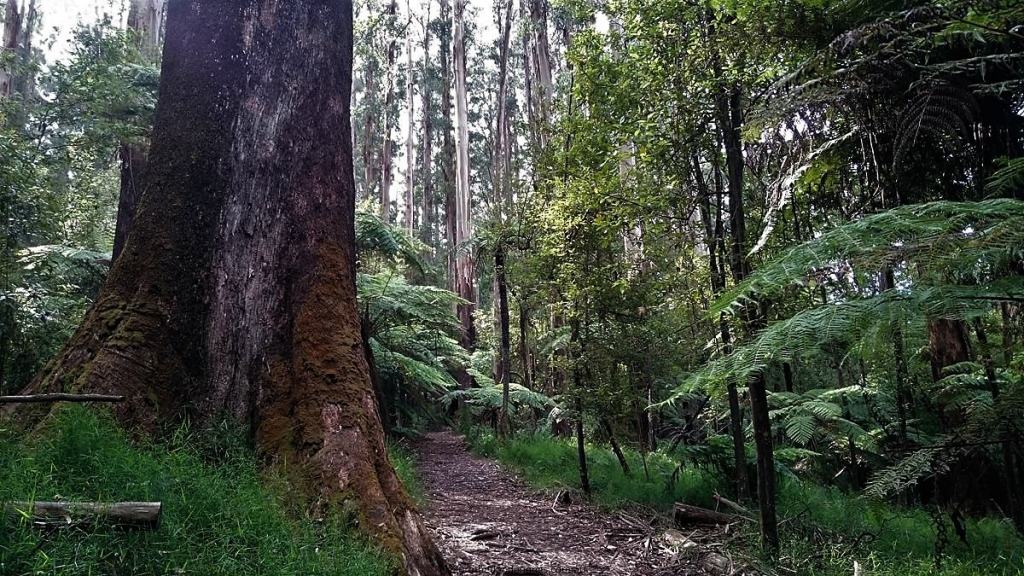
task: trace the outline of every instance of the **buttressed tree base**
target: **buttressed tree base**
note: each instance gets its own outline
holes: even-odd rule
[[[407,574],[430,575],[448,573],[388,460],[360,332],[354,281],[354,189],[349,111],[352,62],[352,3],[340,0],[276,2],[195,0],[169,3],[164,58],[148,170],[134,225],[98,299],[71,341],[29,389],[34,392],[61,391],[124,394],[128,400],[114,408],[119,420],[134,429],[151,432],[186,415],[203,424],[228,416],[249,426],[260,450],[269,460],[299,465],[300,480],[318,512],[348,500],[356,504],[361,527],[401,558]]]

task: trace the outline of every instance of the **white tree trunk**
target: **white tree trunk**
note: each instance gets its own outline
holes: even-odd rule
[[[467,83],[464,16],[466,5],[466,0],[455,0],[453,14],[453,33],[452,48],[455,85],[456,168],[456,234],[455,243],[458,254],[456,261],[456,270],[458,295],[471,303],[467,306],[460,306],[460,318],[465,340],[472,347],[474,336],[472,310],[476,299],[474,287],[475,263],[472,251],[464,247],[465,242],[473,236],[472,205],[472,196],[470,188],[469,142]]]
[[[387,61],[387,84],[383,114],[385,121],[383,146],[381,162],[380,218],[386,222],[390,222],[390,191],[392,180],[393,145],[392,136],[393,127],[391,110],[394,104],[395,80],[395,71],[397,55],[397,40],[394,36],[394,22],[397,11],[397,0],[391,0],[386,11],[388,32],[392,36],[388,46]]]
[[[412,32],[412,18],[411,3],[407,1],[408,23],[406,31],[407,71],[406,93],[408,108],[408,127],[406,143],[406,159],[407,163],[406,174],[405,224],[410,237],[414,230],[414,188],[415,156],[415,115],[414,80],[411,36]]]
[[[164,27],[164,22],[166,11],[166,0],[131,0],[127,24],[128,28],[135,32],[137,41],[140,48],[146,56],[152,59],[157,59],[163,43]]]

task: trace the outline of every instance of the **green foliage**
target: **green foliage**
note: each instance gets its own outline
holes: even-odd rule
[[[609,447],[598,445],[588,444],[587,453],[594,499],[599,505],[615,508],[638,504],[664,511],[670,510],[673,504],[678,501],[701,506],[714,506],[712,496],[717,485],[716,476],[708,471],[690,467],[678,469],[674,460],[658,452],[646,455],[649,477],[645,476],[643,458],[639,452],[628,448],[624,451],[632,472],[630,476],[625,475]],[[555,438],[542,433],[516,435],[501,442],[489,431],[475,429],[466,434],[472,451],[497,459],[521,475],[532,484],[544,488],[579,488],[575,440]]]
[[[457,385],[450,372],[468,365],[469,355],[452,336],[457,328],[457,320],[453,313],[455,305],[462,301],[453,292],[427,285],[407,281],[399,265],[404,263],[422,269],[421,244],[402,231],[365,212],[357,212],[356,233],[361,259],[377,258],[377,272],[361,271],[357,274],[357,287],[363,332],[371,348],[378,377],[386,383],[385,389],[394,390],[400,386],[428,400],[437,399]],[[399,407],[415,412],[417,407],[413,405]],[[387,402],[395,402],[397,398],[387,398]]]
[[[854,560],[859,562],[866,573],[884,576],[916,575],[961,576],[1004,575],[1018,574],[1024,567],[1024,549],[1020,539],[1008,522],[991,519],[965,521],[968,545],[958,540],[948,517],[943,520],[949,543],[944,551],[941,569],[936,569],[934,556],[936,536],[934,516],[924,509],[901,509],[850,495],[838,489],[790,479],[780,486],[778,505],[787,521],[783,526],[783,547],[780,553],[780,565],[797,573],[820,576],[851,574]]]
[[[235,435],[227,432],[221,440],[197,436],[183,426],[165,443],[135,444],[107,418],[79,407],[60,411],[39,434],[18,439],[11,431],[0,431],[0,501],[27,500],[162,501],[163,513],[161,528],[151,532],[72,527],[43,532],[26,524],[24,520],[4,518],[0,538],[0,572],[11,575],[59,573],[69,575],[106,574],[160,575],[165,574],[226,575],[270,574],[293,575],[391,575],[392,564],[350,530],[351,519],[340,515],[312,519],[291,503],[286,473],[270,470],[262,473],[256,458]]]

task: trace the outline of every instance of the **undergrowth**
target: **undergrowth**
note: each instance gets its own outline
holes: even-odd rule
[[[61,410],[43,432],[27,440],[15,437],[11,431],[0,430],[0,500],[161,501],[163,505],[162,525],[155,531],[133,531],[109,528],[67,527],[44,531],[9,516],[0,519],[0,575],[9,576],[44,574],[77,575],[296,575],[374,576],[394,573],[391,560],[353,532],[351,519],[340,513],[323,520],[305,516],[295,494],[289,494],[283,475],[262,471],[247,443],[229,433],[201,437],[182,427],[167,442],[140,444],[130,440],[109,418],[83,408],[73,407]]]
[[[869,576],[984,576],[1024,574],[1024,544],[1007,521],[986,518],[966,520],[968,544],[959,541],[947,516],[944,523],[949,538],[938,569],[935,562],[936,525],[928,511],[918,508],[903,509],[788,476],[779,483],[778,507],[783,544],[777,562],[757,561],[769,573],[815,576],[853,575],[853,562],[857,561]],[[675,501],[712,508],[714,492],[729,494],[728,480],[710,470],[686,465],[672,477],[679,462],[660,451],[647,456],[649,479],[644,474],[641,456],[634,450],[624,449],[632,474],[626,477],[609,447],[588,445],[587,456],[594,501],[603,507],[616,508],[636,503],[667,512]],[[466,432],[472,451],[498,459],[534,486],[545,488],[579,488],[576,446],[573,439],[559,439],[543,433],[522,433],[502,442],[486,429],[474,428]],[[756,523],[745,523],[744,546],[757,558]]]

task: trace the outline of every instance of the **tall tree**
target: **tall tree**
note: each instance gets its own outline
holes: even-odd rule
[[[745,279],[750,270],[746,255],[746,236],[743,191],[743,175],[744,169],[741,133],[743,125],[742,92],[738,85],[727,86],[723,85],[716,97],[718,123],[721,127],[726,159],[731,241],[732,273],[734,281],[738,283]],[[762,542],[771,550],[777,550],[779,546],[775,497],[775,475],[774,452],[768,403],[764,375],[760,374],[750,380],[748,388],[757,460],[757,489],[760,514]],[[754,317],[759,313],[749,307],[743,315],[750,325],[759,320]]]
[[[494,213],[497,220],[498,232],[494,249],[494,274],[492,291],[498,340],[497,370],[496,379],[502,389],[502,401],[499,417],[499,432],[506,436],[512,428],[509,413],[509,397],[511,364],[510,357],[510,321],[504,239],[502,232],[505,209],[511,190],[511,161],[510,130],[508,116],[508,68],[513,15],[512,0],[506,0],[503,6],[499,4],[496,16],[500,30],[498,57],[498,90],[497,94],[492,173],[494,177],[493,186]]]
[[[0,97],[19,95],[26,97],[32,90],[34,77],[27,68],[31,58],[33,33],[38,15],[36,8],[36,0],[8,0],[5,5],[2,39],[0,46],[0,62],[6,67],[0,67]]]
[[[456,143],[455,166],[455,232],[454,243],[457,254],[455,258],[455,292],[467,302],[458,305],[458,314],[462,331],[462,345],[471,351],[476,343],[473,313],[476,301],[475,286],[475,260],[473,252],[465,243],[473,236],[472,195],[470,184],[468,98],[465,20],[466,0],[455,0],[453,14],[452,52],[455,93],[455,123]]]
[[[387,50],[386,72],[387,76],[385,97],[383,113],[384,117],[384,140],[379,161],[381,178],[380,187],[380,217],[386,222],[390,222],[390,191],[393,175],[394,142],[392,138],[393,124],[393,116],[392,111],[394,107],[397,58],[397,37],[395,33],[397,10],[397,0],[390,0],[385,13],[387,32],[390,37]]]
[[[532,104],[538,127],[544,127],[552,120],[552,104],[554,96],[554,89],[551,54],[548,36],[548,0],[530,0],[530,7],[531,29],[533,37],[531,59],[533,66],[533,75],[537,83],[531,92]],[[538,143],[543,147],[546,143],[545,129],[541,128],[539,132],[540,136]]]
[[[364,353],[355,295],[353,164],[349,134],[352,57],[352,3],[347,0],[297,0],[289,2],[178,0],[169,3],[167,36],[147,180],[133,231],[97,300],[73,338],[29,390],[107,392],[128,397],[114,412],[127,425],[150,432],[187,414],[206,425],[226,416],[249,428],[260,451],[272,462],[290,463],[297,483],[319,510],[343,500],[354,503],[361,527],[401,558],[407,574],[435,575],[448,573],[389,461]]]
[[[430,85],[430,48],[431,44],[430,29],[432,0],[427,0],[425,12],[423,19],[423,54],[421,102],[422,127],[421,142],[421,176],[423,189],[422,194],[421,238],[429,247],[433,248],[435,237],[433,228],[435,212],[433,189],[433,153],[432,144],[433,134],[432,99]]]

